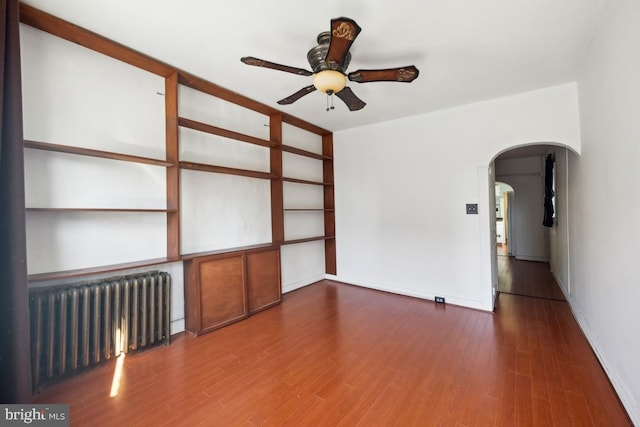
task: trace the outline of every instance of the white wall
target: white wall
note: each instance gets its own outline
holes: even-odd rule
[[[528,157],[524,158],[495,160],[495,170],[496,180],[510,185],[514,190],[511,207],[512,231],[512,238],[515,245],[510,245],[510,249],[513,255],[518,259],[533,261],[547,261],[547,229],[542,225],[544,213],[544,174],[542,157]]]
[[[271,193],[269,180],[242,176],[188,170],[182,169],[180,177],[180,223],[181,253],[186,254],[246,246],[271,242]],[[184,161],[264,172],[270,172],[270,153],[268,148],[185,128],[179,128],[179,160]],[[270,123],[267,116],[196,90],[180,85],[178,100],[178,116],[268,140],[270,130],[264,125]]]
[[[495,155],[511,147],[522,144],[555,142],[579,149],[576,84],[568,84],[394,121],[338,132],[334,135],[336,211],[337,279],[347,282],[429,299],[436,295],[446,297],[448,302],[490,310],[492,306],[489,208],[494,209],[495,200],[490,200],[489,164]],[[465,215],[465,203],[479,203],[480,215]]]
[[[164,79],[150,73],[40,31],[21,23],[20,27],[22,72],[24,138],[39,141],[65,145],[71,145],[153,158],[164,159],[165,154]]]
[[[164,98],[156,93],[164,90],[164,79],[21,24],[21,45],[24,134],[25,139],[64,145],[77,146],[163,159],[165,149]],[[164,257],[166,245],[166,215],[161,213],[30,211],[26,214],[27,232],[27,265],[29,274],[75,269]],[[25,153],[25,181],[26,205],[30,208],[119,208],[166,209],[166,189],[165,168],[149,165],[28,149]],[[96,68],[105,74],[95,73]]]
[[[640,182],[640,27],[640,2],[633,0],[607,1],[601,25],[588,52],[582,75],[578,82],[581,130],[583,148],[581,157],[569,154],[569,189],[571,292],[569,299],[575,313],[600,358],[634,423],[640,426],[640,311],[638,307],[640,299],[640,277],[638,273],[638,240],[640,236],[640,192],[637,187]]]

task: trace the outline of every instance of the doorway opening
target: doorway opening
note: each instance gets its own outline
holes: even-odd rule
[[[509,256],[513,254],[509,248],[513,246],[511,229],[512,223],[511,212],[510,208],[514,198],[514,189],[508,184],[502,182],[496,181],[495,185],[496,213],[496,243],[498,256]]]
[[[491,266],[494,294],[494,308],[501,292],[542,298],[565,299],[569,289],[568,202],[568,149],[563,146],[547,144],[533,144],[511,148],[500,153],[492,160],[489,184],[490,202],[496,209],[490,209]],[[554,171],[556,197],[556,201],[559,205],[552,228],[544,226],[545,170],[545,159],[550,153],[559,165]]]

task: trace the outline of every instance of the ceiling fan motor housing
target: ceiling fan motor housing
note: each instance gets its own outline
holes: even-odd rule
[[[331,38],[331,32],[327,31],[328,32],[323,32],[318,35],[317,40],[318,45],[310,49],[307,54],[308,61],[314,73],[326,70],[335,70],[345,74],[351,59],[351,54],[347,53],[342,65],[335,63],[328,64],[325,60],[328,51]]]

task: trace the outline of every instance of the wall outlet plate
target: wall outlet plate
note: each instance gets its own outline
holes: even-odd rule
[[[469,214],[478,214],[478,204],[476,203],[472,204],[466,204],[466,213]]]
[[[436,296],[435,298],[435,302],[439,304],[445,304],[445,298],[443,297]]]

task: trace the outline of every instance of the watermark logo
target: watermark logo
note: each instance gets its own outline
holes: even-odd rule
[[[54,404],[50,405],[44,404],[33,404],[29,405],[13,404],[7,405],[0,405],[0,427],[9,426],[32,425],[42,427],[69,427],[69,405],[65,404]]]

